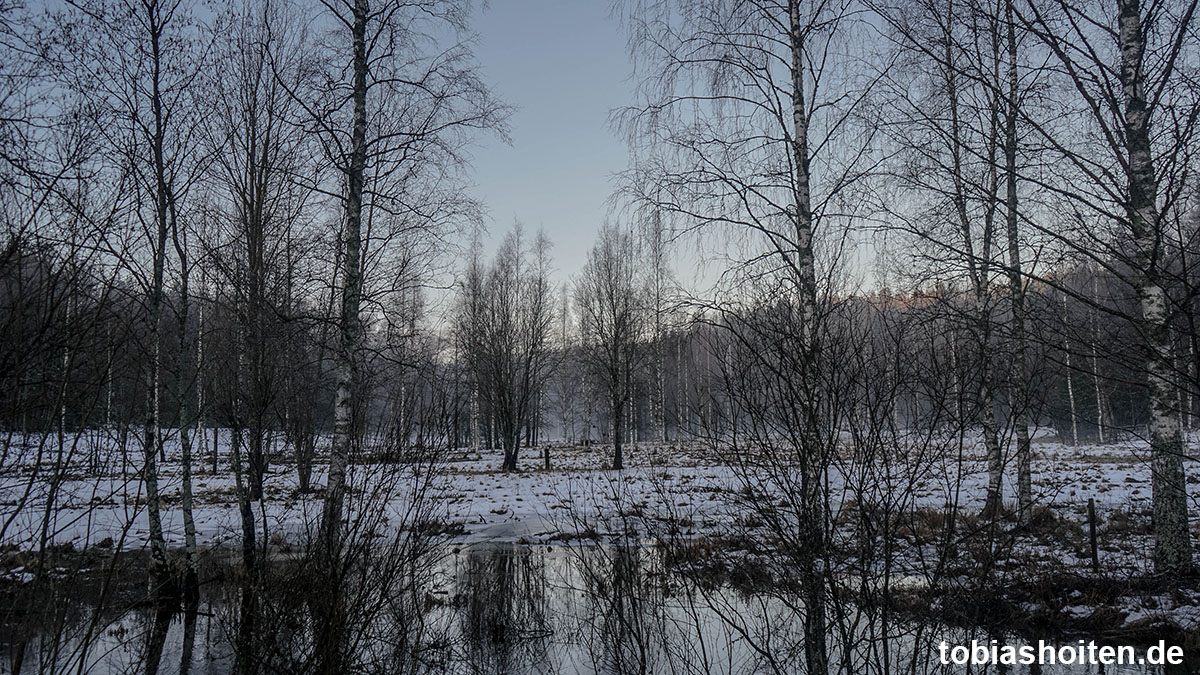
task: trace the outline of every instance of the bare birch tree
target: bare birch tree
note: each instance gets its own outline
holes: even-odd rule
[[[518,223],[502,242],[491,265],[484,271],[476,259],[472,258],[460,300],[459,343],[464,346],[478,387],[496,426],[503,451],[502,471],[517,471],[522,430],[534,423],[537,399],[546,382],[551,364],[549,351],[554,311],[549,275],[549,240],[540,232],[530,245],[525,241]]]
[[[628,425],[627,409],[632,396],[632,383],[635,370],[641,361],[640,342],[643,338],[646,320],[645,292],[643,280],[637,271],[635,249],[632,236],[611,223],[601,228],[597,241],[589,253],[587,262],[576,281],[575,303],[580,317],[580,329],[584,334],[585,356],[607,396],[613,445],[612,469],[624,468],[623,441]]]
[[[798,570],[804,590],[807,667],[810,673],[827,673],[826,580],[822,566],[828,525],[822,477],[831,450],[816,433],[821,415],[816,374],[821,359],[817,327],[821,294],[815,245],[824,235],[837,242],[837,233],[827,233],[849,209],[842,200],[870,165],[871,130],[858,134],[854,123],[875,78],[867,69],[855,69],[855,11],[850,2],[806,4],[793,0],[752,3],[712,0],[703,2],[627,3],[631,48],[640,66],[640,102],[619,115],[632,144],[646,152],[627,177],[631,198],[664,210],[686,231],[724,229],[743,245],[750,279],[766,271],[781,278],[777,291],[791,303],[799,338],[801,372],[779,372],[778,376],[808,394],[803,403],[809,413],[791,418],[806,425],[795,431],[805,497],[799,524],[812,543]]]
[[[1062,160],[1061,179],[1049,186],[1084,226],[1059,234],[1066,244],[1109,269],[1136,290],[1140,314],[1134,318],[1142,341],[1142,355],[1149,406],[1148,435],[1151,449],[1155,570],[1168,574],[1184,574],[1193,570],[1183,458],[1185,448],[1180,426],[1172,331],[1173,318],[1177,311],[1167,295],[1164,254],[1167,249],[1171,213],[1185,206],[1178,201],[1188,177],[1187,161],[1198,139],[1195,121],[1200,111],[1194,82],[1183,68],[1196,54],[1196,0],[1184,0],[1159,5],[1120,0],[1112,13],[1104,3],[1068,0],[1028,1],[1016,6],[1019,21],[1038,38],[1052,60],[1060,90],[1071,95],[1064,119],[1087,126],[1088,135],[1069,124],[1034,124],[1035,128]]]
[[[132,213],[143,234],[146,270],[135,270],[145,283],[147,344],[146,403],[144,430],[144,479],[146,487],[153,578],[162,593],[170,594],[174,587],[162,529],[157,460],[163,453],[163,426],[164,360],[174,348],[168,347],[164,323],[170,309],[166,295],[171,256],[170,242],[186,228],[185,198],[201,174],[203,154],[197,151],[199,123],[194,113],[195,85],[208,55],[189,4],[180,0],[141,2],[96,2],[71,3],[72,10],[89,29],[95,40],[80,46],[80,59],[101,73],[87,89],[97,105],[111,112],[116,123],[108,132],[106,140],[131,168],[139,195]],[[182,271],[187,262],[176,255]]]
[[[342,202],[339,282],[341,289],[335,369],[334,429],[321,538],[331,550],[335,548],[345,490],[346,470],[355,441],[355,390],[362,331],[364,245],[377,218],[413,219],[420,222],[447,217],[470,217],[474,204],[460,199],[436,200],[435,194],[457,195],[464,148],[478,131],[502,129],[508,110],[495,101],[473,67],[465,3],[454,0],[386,1],[373,5],[364,0],[345,1],[326,4],[330,34],[308,88],[298,101],[336,171],[338,188],[328,193]]]

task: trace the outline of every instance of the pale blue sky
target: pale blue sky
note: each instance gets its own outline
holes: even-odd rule
[[[583,264],[587,250],[607,212],[606,202],[612,191],[611,176],[627,166],[626,144],[608,128],[608,111],[634,101],[624,32],[610,13],[609,0],[494,0],[475,15],[473,25],[480,37],[476,51],[485,79],[502,99],[517,108],[511,119],[511,146],[494,141],[475,151],[475,194],[488,207],[490,240],[493,244],[518,218],[531,234],[542,226],[554,243],[553,257],[558,281],[569,279]]]

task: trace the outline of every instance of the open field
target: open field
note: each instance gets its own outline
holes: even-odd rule
[[[693,540],[723,542],[705,555],[749,568],[771,565],[773,533],[744,497],[750,489],[777,490],[779,479],[743,465],[724,463],[707,446],[696,442],[680,444],[636,444],[623,471],[606,469],[608,447],[551,445],[552,470],[542,470],[541,449],[526,449],[522,472],[499,472],[500,452],[455,451],[447,460],[416,468],[401,463],[356,464],[350,473],[351,507],[385,514],[375,522],[385,531],[389,522],[434,529],[455,549],[480,544],[586,544],[633,538],[648,544]],[[1035,439],[1034,492],[1037,517],[1028,529],[1003,520],[989,574],[1019,595],[1048,579],[1077,578],[1077,585],[1060,582],[1054,597],[1027,597],[1018,603],[1033,614],[1055,611],[1064,625],[1084,623],[1102,606],[1117,610],[1117,627],[1167,623],[1184,630],[1200,629],[1200,592],[1183,588],[1169,594],[1142,592],[1133,581],[1149,575],[1147,551],[1151,547],[1149,469],[1137,441],[1069,447],[1044,434]],[[33,462],[11,463],[0,484],[0,512],[4,516],[3,545],[9,551],[36,551],[42,544],[83,549],[141,550],[148,544],[144,490],[135,466],[109,454],[97,468],[90,444],[104,442],[101,436],[84,436],[64,458],[61,481],[30,480]],[[861,537],[853,516],[867,494],[891,506],[900,534],[890,574],[918,588],[968,586],[979,565],[967,559],[938,571],[931,567],[950,505],[957,505],[963,542],[978,536],[986,472],[981,453],[972,452],[917,468],[901,462],[890,471],[905,477],[892,494],[883,485],[863,486],[859,467],[829,473],[836,522],[848,524],[835,536],[844,569],[853,570]],[[283,458],[271,468],[264,485],[264,500],[252,502],[258,544],[272,556],[285,557],[309,543],[320,517],[320,491],[300,493],[295,468]],[[197,538],[202,550],[236,549],[241,541],[236,483],[228,468],[228,447],[220,448],[217,474],[211,474],[210,454],[194,479]],[[169,547],[183,545],[178,445],[167,441],[167,462],[160,467],[164,527]],[[1088,499],[1096,503],[1099,574],[1091,571],[1087,514]],[[18,556],[10,555],[3,576],[11,583],[33,578]],[[1083,592],[1089,579],[1127,585],[1128,591]],[[44,532],[41,527],[51,491],[56,502]],[[416,487],[422,488],[420,515],[411,512]],[[318,464],[312,484],[323,485],[323,465]],[[25,457],[35,456],[36,441],[26,440]],[[1200,485],[1189,483],[1191,500],[1200,500]]]

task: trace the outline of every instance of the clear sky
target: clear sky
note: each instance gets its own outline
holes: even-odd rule
[[[582,266],[596,232],[607,213],[606,201],[613,190],[612,175],[627,167],[626,144],[609,129],[608,111],[633,102],[633,87],[624,34],[617,19],[611,17],[609,0],[493,0],[474,16],[473,25],[480,38],[476,51],[484,76],[499,97],[517,108],[511,119],[511,146],[494,141],[475,151],[475,194],[488,208],[489,241],[494,244],[516,219],[524,223],[530,235],[543,227],[554,243],[553,256],[558,282],[571,278]]]

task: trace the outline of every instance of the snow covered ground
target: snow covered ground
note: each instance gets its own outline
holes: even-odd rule
[[[458,452],[458,460],[440,463],[430,496],[448,523],[461,523],[463,541],[512,540],[543,541],[572,534],[573,525],[622,514],[690,520],[697,534],[730,522],[729,494],[745,488],[745,475],[708,457],[700,445],[658,445],[642,443],[629,449],[626,470],[607,470],[609,447],[551,447],[552,470],[542,470],[541,449],[524,449],[519,473],[499,473],[500,451]],[[90,471],[91,445],[104,443],[98,435],[76,443],[62,482],[49,481],[58,439],[46,438],[41,475],[30,481],[38,438],[26,439],[23,451],[11,450],[0,480],[0,544],[27,550],[39,546],[48,497],[53,493],[55,504],[45,533],[48,541],[84,548],[109,539],[127,549],[144,545],[147,535],[144,484],[138,471],[138,453],[132,448],[124,458],[103,452],[98,472]],[[1033,467],[1035,502],[1083,522],[1088,498],[1094,498],[1102,521],[1111,513],[1143,514],[1150,506],[1150,471],[1143,444],[1136,442],[1068,447],[1043,434],[1035,439]],[[240,537],[235,485],[228,461],[228,448],[222,447],[218,474],[208,473],[208,454],[199,453],[194,481],[196,526],[201,546],[220,545]],[[981,508],[987,474],[980,450],[967,454],[960,477],[956,457],[946,457],[923,471],[907,491],[913,506],[939,510],[955,500],[965,513]],[[300,494],[294,464],[280,451],[264,483],[264,499],[253,504],[256,520],[284,540],[312,525],[318,514],[319,494]],[[164,528],[170,544],[182,544],[183,530],[180,497],[181,475],[177,441],[168,439],[168,460],[160,468]],[[351,474],[350,485],[363,491],[378,482],[395,481],[395,502],[408,500],[407,474],[388,465],[358,465]],[[1200,485],[1194,466],[1189,464],[1191,499],[1200,506]],[[836,494],[846,485],[837,470],[830,475]],[[323,465],[315,467],[312,485],[324,483]],[[1014,481],[1010,478],[1004,486],[1011,501]],[[406,503],[388,505],[402,513]]]
[[[427,514],[454,536],[456,546],[487,542],[548,543],[595,538],[633,525],[641,533],[659,526],[683,535],[755,533],[731,503],[758,479],[721,462],[701,444],[639,444],[628,449],[626,470],[608,470],[610,447],[551,447],[551,470],[542,470],[541,449],[523,450],[520,473],[499,473],[500,451],[458,451],[437,466],[429,485]],[[57,437],[10,440],[0,471],[0,546],[13,550],[37,550],[43,538],[50,544],[135,550],[146,546],[148,531],[144,492],[135,440],[123,457],[101,431],[66,441],[60,457]],[[1035,502],[1073,530],[1073,544],[1047,540],[1044,535],[1017,537],[1007,558],[996,563],[999,573],[1013,578],[1043,570],[1087,571],[1091,563],[1082,541],[1089,498],[1095,498],[1100,522],[1100,560],[1107,576],[1132,578],[1149,571],[1150,472],[1145,444],[1135,440],[1101,445],[1066,446],[1046,432],[1035,435],[1033,469]],[[955,501],[964,515],[980,511],[987,478],[981,448],[971,442],[960,465],[957,453],[944,453],[915,467],[899,460],[885,472],[876,466],[846,465],[830,474],[836,505],[866,493],[889,495],[878,477],[901,475],[896,487],[902,508],[936,514]],[[302,541],[320,517],[320,494],[299,492],[295,467],[280,445],[264,485],[264,499],[252,504],[259,536],[277,550]],[[239,546],[241,533],[235,482],[229,467],[228,446],[220,448],[217,474],[211,473],[211,454],[200,448],[194,479],[196,532],[202,547]],[[414,482],[409,468],[393,464],[362,464],[351,467],[351,508],[381,508],[390,523],[406,522]],[[1200,593],[1180,590],[1169,597],[1131,594],[1110,602],[1130,624],[1167,619],[1183,629],[1200,629]],[[181,472],[177,440],[167,439],[167,460],[160,468],[164,529],[170,546],[182,546],[184,533],[180,500]],[[1086,620],[1098,605],[1093,599],[1067,596],[1055,601],[1055,610],[1068,618]],[[1195,463],[1187,463],[1194,531],[1200,532],[1200,484]],[[19,582],[29,572],[17,567],[0,573]],[[323,465],[315,467],[312,485],[324,484]],[[67,466],[60,481],[50,481],[55,466]],[[1014,500],[1012,470],[1005,485],[1009,501]],[[35,477],[34,460],[41,453],[41,469]]]

